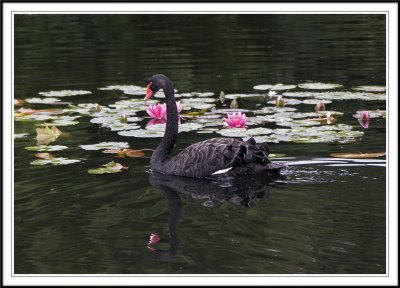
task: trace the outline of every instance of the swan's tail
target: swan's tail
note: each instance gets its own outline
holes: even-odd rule
[[[241,145],[237,154],[234,161],[234,166],[240,166],[251,163],[262,164],[271,163],[270,159],[268,158],[269,152],[269,147],[266,142],[262,143],[256,143],[255,138],[250,138]]]

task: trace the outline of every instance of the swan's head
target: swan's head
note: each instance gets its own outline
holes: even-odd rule
[[[147,86],[146,95],[144,99],[145,102],[159,90],[163,88],[167,82],[170,82],[169,78],[164,75],[160,74],[156,74],[158,75],[154,75],[147,80]]]

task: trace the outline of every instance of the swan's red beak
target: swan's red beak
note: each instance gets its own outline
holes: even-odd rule
[[[144,99],[144,101],[147,101],[153,94],[152,89],[151,91],[150,87],[152,83],[150,82],[147,86],[146,95]]]

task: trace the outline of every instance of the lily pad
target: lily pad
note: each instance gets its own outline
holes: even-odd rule
[[[103,142],[96,144],[84,145],[80,145],[81,148],[85,150],[97,150],[110,149],[125,148],[129,148],[129,144],[126,142]]]
[[[223,136],[228,137],[247,137],[246,128],[225,128],[221,129],[214,132],[217,133]]]
[[[386,156],[386,152],[376,152],[372,153],[331,153],[330,156],[338,158],[346,158],[360,159],[373,158],[382,157]]]
[[[252,93],[254,94],[227,94],[225,95],[225,99],[233,99],[244,98],[261,97],[265,97],[265,95],[263,94],[256,94]]]
[[[284,104],[285,105],[298,105],[302,103],[302,101],[297,99],[285,98],[283,98]],[[269,104],[276,104],[276,100],[272,100],[267,102]]]
[[[304,83],[298,84],[298,88],[299,87],[303,89],[320,90],[325,90],[339,88],[344,86],[340,84],[323,83],[317,82],[313,82],[315,83]]]
[[[356,86],[358,87],[353,87],[352,89],[357,91],[374,92],[386,92],[386,86]]]
[[[138,129],[134,130],[126,130],[120,131],[119,130],[118,135],[129,137],[148,138],[159,138],[164,136],[164,131],[156,131],[145,129]]]
[[[14,134],[14,139],[26,138],[29,134],[30,133],[18,133],[20,134],[16,133],[18,134]]]
[[[305,99],[307,100],[303,100],[302,103],[304,104],[308,104],[315,105],[320,101],[322,100],[316,99]],[[325,104],[329,104],[333,102],[330,100],[323,100],[324,105]]]
[[[290,97],[311,97],[323,100],[354,100],[375,101],[386,101],[386,94],[378,93],[359,92],[337,91],[333,92],[287,92],[283,93],[283,96]]]
[[[138,150],[130,149],[111,149],[107,150],[104,150],[101,152],[106,153],[115,154],[116,157],[125,158],[123,157],[138,158],[144,158],[147,151],[155,151],[152,149],[142,149]]]
[[[273,86],[274,85],[265,84],[261,84],[259,85],[253,86],[253,89],[258,90],[268,90],[272,88]]]
[[[45,159],[39,159],[35,160],[30,163],[31,165],[40,166],[49,164],[54,165],[67,165],[77,163],[82,161],[78,159],[71,159],[60,157],[59,158]]]
[[[29,98],[25,99],[25,102],[33,104],[54,104],[58,102],[61,102],[61,100],[57,98],[41,98],[35,97],[33,98]]]
[[[40,159],[50,160],[54,158],[55,157],[51,154],[46,152],[39,152],[40,153],[36,153],[34,156]]]
[[[281,154],[277,153],[277,154],[272,153],[268,155],[270,159],[271,158],[281,158],[286,157],[286,154]]]
[[[40,128],[36,128],[37,136],[36,135],[37,144],[40,145],[44,144],[46,145],[56,140],[62,133],[56,126],[52,126],[50,129],[47,125],[46,127]]]
[[[33,151],[45,151],[49,152],[54,151],[58,151],[68,149],[68,147],[67,146],[59,145],[39,145],[37,146],[31,146],[25,147],[26,150]]]
[[[277,84],[270,88],[271,91],[273,91],[288,90],[296,88],[296,85],[287,85],[281,84]]]
[[[101,166],[104,166],[96,169],[89,169],[88,172],[90,174],[110,174],[122,172],[122,170],[128,169],[128,167],[122,165],[122,164],[112,161],[108,163]]]
[[[81,95],[92,94],[92,92],[84,90],[62,90],[60,91],[55,91],[43,92],[39,92],[40,95],[47,97],[63,97]]]

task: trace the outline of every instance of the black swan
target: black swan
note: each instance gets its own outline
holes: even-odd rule
[[[164,136],[156,149],[151,156],[150,167],[152,171],[164,174],[191,177],[204,177],[212,175],[222,174],[231,176],[249,174],[271,173],[278,172],[284,165],[271,162],[268,157],[269,151],[268,143],[258,143],[252,138],[245,141],[239,138],[213,138],[193,144],[183,150],[175,156],[170,156],[178,135],[178,114],[175,101],[173,85],[169,78],[161,74],[157,74],[148,79],[146,95],[144,101],[147,101],[153,94],[162,88],[165,95],[167,111],[167,122]]]

